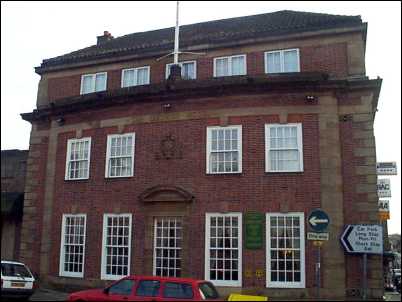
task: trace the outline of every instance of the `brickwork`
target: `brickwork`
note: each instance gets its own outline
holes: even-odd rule
[[[322,282],[321,297],[329,299],[344,299],[352,289],[360,288],[360,257],[346,254],[338,241],[346,223],[377,223],[377,203],[375,165],[375,142],[373,132],[373,113],[377,101],[373,91],[379,88],[371,82],[360,78],[361,82],[331,81],[364,76],[364,44],[360,30],[346,33],[319,34],[305,38],[301,35],[292,40],[256,41],[230,48],[210,49],[203,55],[182,55],[180,61],[197,60],[197,79],[204,80],[213,77],[213,58],[230,55],[247,54],[247,76],[264,75],[264,51],[298,48],[300,52],[300,68],[302,72],[321,72],[329,75],[329,81],[324,80],[311,84],[312,92],[300,87],[296,90],[283,83],[269,89],[270,83],[263,83],[254,90],[228,91],[227,87],[210,88],[205,95],[178,94],[178,99],[169,96],[182,88],[172,87],[146,99],[135,96],[119,99],[112,105],[63,114],[64,125],[56,124],[56,116],[34,121],[31,135],[24,221],[23,226],[21,253],[26,261],[48,284],[76,287],[97,287],[109,282],[100,280],[101,266],[103,213],[131,213],[133,217],[130,273],[135,274],[152,274],[153,246],[153,219],[157,216],[181,217],[183,221],[183,276],[205,279],[205,212],[245,212],[275,213],[302,212],[305,216],[305,232],[309,231],[306,219],[311,209],[322,208],[331,216],[330,240],[322,246],[321,278]],[[150,65],[150,83],[155,84],[165,81],[166,64],[171,62],[171,57],[157,61],[156,57],[137,60],[104,61],[76,69],[69,67],[42,75],[38,93],[38,106],[66,97],[79,95],[81,74],[108,71],[107,90],[120,89],[122,69]],[[303,123],[303,172],[291,173],[265,173],[265,123]],[[248,250],[243,247],[243,271],[241,292],[267,295],[271,298],[311,299],[315,297],[314,277],[316,249],[310,241],[305,241],[305,288],[266,288],[266,277],[245,276],[245,269],[253,271],[266,269],[265,226],[264,229],[264,249]],[[242,124],[242,174],[206,175],[206,127]],[[66,213],[87,213],[84,278],[59,277],[60,246],[62,217]],[[136,132],[134,177],[110,179],[105,177],[107,134]],[[91,137],[91,161],[88,180],[64,181],[68,138]],[[194,200],[155,201],[139,199],[140,195],[155,186],[174,186],[186,191]],[[380,257],[369,256],[369,296],[376,299],[382,295]],[[159,157],[161,140],[172,134],[181,146],[181,156],[168,159]],[[314,95],[317,100],[310,102],[306,100],[307,95]],[[234,289],[221,287],[221,293],[229,293]],[[169,110],[163,106],[169,101]]]
[[[331,76],[341,78],[346,77],[348,72],[346,43],[335,43],[335,44],[319,46],[306,46],[300,47],[300,68],[302,72],[320,72],[327,73]],[[48,80],[48,94],[49,100],[56,100],[65,97],[80,95],[81,74],[71,76],[56,78],[52,78]],[[247,54],[247,74],[251,76],[260,75],[265,73],[264,66],[265,62],[264,51],[253,51],[245,53],[240,51],[236,54]],[[191,60],[197,60],[197,79],[207,79],[213,77],[213,57],[209,56],[199,56]],[[150,65],[150,81],[152,84],[159,83],[165,80],[165,75],[167,60],[158,61],[154,60]],[[107,81],[107,89],[110,90],[121,88],[121,75],[122,69],[108,70]]]

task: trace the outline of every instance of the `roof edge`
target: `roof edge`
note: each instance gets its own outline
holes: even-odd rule
[[[361,25],[355,26],[350,26],[339,28],[334,28],[318,30],[312,30],[276,36],[272,36],[272,35],[259,38],[245,39],[221,43],[207,44],[197,44],[181,48],[181,51],[200,51],[213,50],[227,47],[240,46],[247,44],[259,44],[267,42],[290,40],[297,40],[314,37],[322,35],[336,35],[362,31],[364,38],[367,32],[367,23],[362,23]],[[144,59],[159,56],[167,53],[164,49],[163,50],[151,51],[147,53],[135,54],[126,54],[122,52],[116,55],[111,52],[110,54],[104,54],[94,58],[84,59],[79,62],[69,62],[51,66],[44,66],[43,61],[40,66],[35,67],[35,73],[41,75],[45,73],[70,69],[81,68],[101,64],[109,64],[116,63],[133,59]]]

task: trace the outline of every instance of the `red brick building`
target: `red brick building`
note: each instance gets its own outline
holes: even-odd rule
[[[44,61],[35,71],[41,76],[36,109],[21,116],[32,124],[20,256],[48,283],[61,286],[98,286],[127,274],[149,274],[193,277],[212,280],[224,294],[235,289],[291,299],[315,297],[315,247],[306,239],[308,214],[315,208],[323,208],[330,216],[330,240],[322,246],[321,296],[334,299],[357,295],[361,286],[360,257],[345,254],[338,239],[346,223],[377,223],[376,164],[373,125],[381,84],[381,79],[366,78],[364,57],[367,25],[359,16],[343,16],[287,11],[271,13],[188,25],[180,27],[180,51],[205,52],[205,55],[186,54],[180,55],[181,79],[167,79],[172,57],[156,60],[173,49],[174,28],[170,28],[113,38],[108,32],[98,38],[97,45]],[[369,256],[369,297],[382,297],[382,264],[379,256]],[[255,234],[246,232],[246,216],[256,212]],[[248,241],[253,239],[256,246],[250,248]]]

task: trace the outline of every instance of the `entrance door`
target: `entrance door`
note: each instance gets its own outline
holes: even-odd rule
[[[156,217],[154,220],[154,240],[153,273],[156,276],[181,277],[182,265],[182,222],[181,218],[175,217]]]

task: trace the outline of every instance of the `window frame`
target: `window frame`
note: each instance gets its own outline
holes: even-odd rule
[[[204,280],[209,282],[216,286],[241,287],[242,287],[242,253],[243,245],[242,234],[243,230],[242,221],[242,212],[214,213],[210,213],[206,212],[205,215],[206,222],[205,223],[205,247]],[[210,222],[212,217],[237,217],[238,221],[238,281],[210,280],[210,237],[211,239],[210,230],[211,229]]]
[[[304,212],[290,212],[288,213],[266,213],[266,273],[266,288],[306,288],[306,281],[305,254],[306,250],[305,241],[305,229]],[[295,216],[299,217],[300,221],[300,282],[270,281],[271,277],[271,271],[270,267],[271,261],[271,256],[270,254],[271,250],[271,246],[270,227],[271,229],[270,218],[273,217],[288,217],[291,216]]]
[[[104,213],[103,216],[102,242],[101,268],[101,280],[117,280],[121,279],[126,276],[130,275],[131,259],[132,245],[131,247],[132,237],[132,213],[123,213],[119,214],[111,213]],[[129,217],[129,230],[127,248],[128,246],[128,254],[127,275],[115,275],[107,274],[106,269],[107,261],[106,256],[107,258],[106,248],[107,238],[107,222],[108,218],[114,218],[114,217],[118,218],[125,217]]]
[[[270,124],[265,124],[265,173],[293,173],[304,172],[304,168],[303,159],[304,159],[303,152],[303,130],[302,123],[287,123],[285,124],[274,123]],[[300,166],[299,170],[272,170],[269,155],[270,149],[270,139],[269,132],[270,128],[277,127],[294,127],[295,125],[297,128],[297,142],[299,154],[299,160]],[[295,150],[294,148],[290,150]]]
[[[266,74],[288,73],[290,73],[300,72],[300,49],[298,48],[292,48],[288,49],[274,50],[264,52],[264,70]],[[297,55],[297,71],[291,72],[285,72],[284,69],[284,53],[288,51],[296,51]],[[277,53],[279,52],[280,54],[280,67],[281,71],[279,72],[269,72],[268,69],[268,54],[273,53]]]
[[[122,69],[121,78],[121,88],[125,88],[139,86],[149,85],[150,83],[150,66],[148,65],[145,66],[137,67]],[[133,85],[127,86],[123,86],[124,82],[124,76],[125,72],[130,71],[132,71],[133,69],[135,73],[134,77],[135,81],[135,84]],[[138,70],[140,69],[147,69],[148,72],[147,77],[147,83],[145,84],[138,84]]]
[[[183,64],[194,63],[194,78],[188,79],[185,80],[193,80],[197,79],[197,61],[195,60],[190,60],[188,61],[178,62],[179,66],[180,65],[182,72],[183,70]],[[170,74],[170,66],[174,65],[174,63],[168,63],[167,65],[166,63],[165,74],[165,79],[169,79],[168,78]],[[184,75],[182,74],[181,74],[182,76]]]
[[[116,134],[111,134],[107,136],[106,156],[105,169],[105,178],[121,178],[132,177],[134,176],[134,172],[135,148],[136,143],[135,142],[135,132],[130,132],[132,133]],[[129,137],[131,136],[133,144],[132,146],[131,155],[132,160],[131,167],[131,173],[130,175],[118,176],[110,176],[109,173],[110,172],[109,161],[111,158],[111,142],[113,138],[120,137],[125,137],[125,136]]]
[[[241,55],[237,55],[227,56],[217,57],[213,59],[213,77],[218,77],[237,76],[242,76],[247,75],[247,55],[245,54],[239,54]],[[232,66],[232,59],[236,57],[243,57],[244,59],[244,74],[237,75],[233,75]],[[217,76],[216,63],[217,59],[218,61],[220,59],[228,59],[228,64],[229,74],[227,75],[221,76]]]
[[[78,138],[68,139],[67,142],[66,163],[65,164],[65,180],[68,181],[73,180],[71,181],[78,180],[84,180],[89,179],[90,173],[90,168],[91,148],[91,137],[83,137],[85,138],[76,139]],[[87,177],[75,178],[70,178],[69,167],[71,152],[71,148],[73,143],[82,142],[86,142],[84,141],[88,141],[88,160],[87,158],[88,164],[88,173]]]
[[[207,126],[206,147],[206,174],[241,174],[242,172],[242,125],[230,125],[226,126]],[[238,171],[232,172],[234,171],[228,172],[212,172],[212,170],[210,167],[210,153],[212,153],[212,131],[215,130],[231,130],[233,129],[237,129],[238,135]],[[224,152],[226,151],[221,151]]]
[[[107,89],[107,72],[105,71],[106,72],[102,72],[86,74],[81,75],[81,82],[80,91],[80,95],[84,95],[97,92],[106,91]],[[87,76],[91,76],[92,78],[92,82],[94,89],[95,90],[90,92],[84,93],[83,90],[84,77],[86,77]],[[96,88],[96,76],[100,74],[105,74],[105,88],[106,89],[97,91]]]
[[[154,230],[153,247],[153,276],[164,277],[181,277],[181,275],[183,268],[182,264],[183,260],[182,256],[183,244],[183,221],[182,217],[158,216],[154,218],[154,225],[153,232]],[[163,256],[157,257],[157,249],[160,249],[163,253],[164,249],[169,251],[174,250],[176,255],[174,258],[176,260],[180,259],[181,264],[179,268],[174,265],[175,276],[170,276],[168,271],[168,276],[164,276],[163,273],[160,275],[156,275],[157,271],[158,267],[157,268],[156,262],[159,257],[162,261],[167,258]],[[173,228],[175,231],[175,245],[178,239],[180,239],[181,243],[180,247],[174,246],[176,247],[170,247],[172,246],[166,247],[157,247],[157,239],[167,239],[163,235],[163,230],[166,228],[162,226],[164,221],[168,221],[168,233],[171,230],[170,225],[171,220],[176,222]],[[158,227],[157,225],[158,221],[162,222],[161,232],[163,236],[159,237],[157,235],[157,231]],[[181,233],[180,237],[177,236],[177,230],[180,229]],[[180,276],[176,276],[176,270],[180,270]],[[177,257],[177,253],[178,249],[180,252],[180,257]],[[159,267],[162,271],[164,268],[163,264]],[[177,227],[177,222],[180,222],[180,227]],[[167,238],[171,239],[170,233]],[[168,270],[171,269],[168,263]],[[170,256],[168,256],[167,259],[170,260]]]
[[[87,214],[79,213],[81,214],[62,214],[62,219],[61,238],[60,242],[59,265],[59,276],[66,277],[78,278],[82,278],[84,277],[85,265],[85,253],[86,239],[87,235],[86,234],[86,230]],[[69,272],[64,270],[64,260],[65,252],[64,248],[65,242],[65,233],[66,221],[68,217],[83,218],[84,218],[84,233],[83,252],[82,271],[81,273]]]

